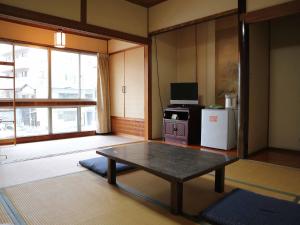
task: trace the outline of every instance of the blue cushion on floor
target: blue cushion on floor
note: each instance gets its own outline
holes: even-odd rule
[[[79,164],[88,169],[102,176],[106,176],[107,174],[107,169],[108,161],[106,157],[97,157],[95,158],[84,160],[79,161]],[[116,163],[116,171],[119,172],[125,171],[131,169],[135,168],[134,167],[120,163]]]
[[[264,196],[254,193],[240,189],[236,189],[230,193],[225,197],[221,200],[212,206],[207,209],[202,213],[202,217],[210,222],[217,224],[224,225],[294,225],[300,225],[300,205],[295,203],[286,201]]]

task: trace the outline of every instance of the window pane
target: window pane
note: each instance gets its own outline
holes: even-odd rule
[[[97,79],[97,56],[95,55],[87,55],[81,54],[81,81],[81,98],[84,99],[89,99],[96,100]]]
[[[52,98],[67,99],[79,99],[79,55],[76,53],[57,51],[53,50],[51,53],[51,62],[52,68],[51,66],[52,92]]]
[[[17,136],[19,137],[30,136],[34,136],[47,134],[49,133],[48,128],[48,108],[17,108],[16,112],[17,128]]]
[[[83,131],[87,131],[96,130],[96,107],[94,106],[90,106],[92,107],[81,107],[81,130]]]
[[[15,120],[14,119],[13,108],[0,108],[0,122],[11,121]]]
[[[3,77],[13,77],[13,66],[1,65],[0,66],[0,76]]]
[[[12,121],[14,120],[13,109],[11,108],[0,108],[0,139],[6,139],[13,138],[14,136],[14,123],[10,121]]]
[[[12,99],[13,97],[13,79],[5,78],[0,78],[0,99]]]
[[[10,44],[8,44],[0,43],[0,61],[9,62],[13,62],[13,46]]]
[[[77,126],[77,108],[54,108],[56,109],[52,109],[52,119],[53,129],[53,133],[59,133],[74,132],[78,131]]]
[[[14,123],[12,122],[4,122],[0,124],[0,139],[9,139],[14,138]]]
[[[15,46],[15,56],[16,90],[16,98],[25,98],[29,99],[34,98],[48,98],[48,52],[46,49],[29,47],[21,46]]]

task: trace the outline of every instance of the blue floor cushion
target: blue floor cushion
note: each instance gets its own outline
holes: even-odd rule
[[[108,161],[106,157],[97,157],[95,158],[84,160],[79,161],[79,164],[84,167],[102,176],[107,176],[107,169]],[[116,171],[119,172],[128,171],[126,170],[134,169],[134,167],[124,164],[120,163],[116,163]]]
[[[214,224],[225,225],[300,225],[300,205],[295,203],[277,199],[261,195],[240,189],[234,190],[222,199],[201,213],[201,217],[210,222]]]

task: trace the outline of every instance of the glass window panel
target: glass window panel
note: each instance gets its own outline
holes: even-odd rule
[[[11,77],[15,76],[13,74],[13,66],[1,65],[0,66],[0,76],[3,77]]]
[[[0,78],[0,99],[12,99],[13,97],[13,79],[5,78]]]
[[[79,55],[80,54],[60,51],[51,50],[51,69],[52,91],[52,98],[63,99],[79,99]]]
[[[13,62],[13,45],[10,44],[0,43],[0,61],[9,62]]]
[[[96,130],[96,108],[95,106],[92,106],[88,107],[81,107],[81,130],[84,131],[89,131]]]
[[[30,47],[22,46],[15,46],[15,65],[16,87],[16,98],[30,99],[35,98],[48,98],[48,53],[47,49]]]
[[[13,108],[0,108],[0,122],[10,121],[14,121],[14,117]]]
[[[16,110],[17,132],[17,137],[32,136],[44,135],[49,133],[48,124],[48,108],[29,108],[25,107],[27,108],[17,108]]]
[[[80,65],[81,71],[80,70],[81,78],[81,98],[83,99],[87,99],[96,100],[97,80],[97,56],[95,55],[87,55],[81,54],[81,61],[80,59],[81,67]]]
[[[52,110],[52,121],[53,133],[59,133],[74,132],[78,131],[77,122],[77,108],[55,108],[53,109]]]
[[[0,124],[0,139],[7,139],[14,138],[14,123],[12,122],[3,122],[1,123]]]

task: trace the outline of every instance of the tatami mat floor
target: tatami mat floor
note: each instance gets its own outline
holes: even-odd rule
[[[19,213],[27,225],[43,224],[47,225],[54,224],[65,225],[63,224],[102,225],[138,225],[143,224],[147,225],[160,224],[197,224],[193,219],[172,215],[167,208],[169,204],[170,188],[169,182],[143,171],[134,171],[118,176],[119,188],[109,185],[105,179],[89,171],[82,171],[71,174],[17,185],[2,189],[5,194]],[[213,174],[194,179],[184,184],[184,212],[190,215],[195,215],[222,197],[228,192],[235,188],[240,188],[277,198],[295,202],[299,200],[300,192],[300,170],[296,169],[248,160],[241,160],[229,166],[226,172],[225,194],[214,193],[214,178]]]
[[[8,155],[8,159],[0,162],[0,188],[34,181],[63,175],[86,170],[82,167],[78,166],[78,161],[99,156],[95,154],[96,148],[132,143],[142,141],[137,139],[120,136],[110,135],[106,135],[104,136],[96,136],[50,141],[45,141],[41,142],[24,144],[8,147],[1,147],[1,154],[5,153]]]
[[[2,192],[20,217],[20,221],[29,225],[41,224],[46,225],[54,224],[63,225],[138,225],[143,224],[147,225],[182,224],[196,224],[195,215],[215,202],[230,191],[236,188],[241,188],[269,196],[299,203],[300,197],[300,169],[293,168],[249,160],[241,160],[226,167],[225,193],[219,194],[214,192],[214,177],[213,173],[204,176],[184,183],[184,217],[171,215],[168,210],[170,191],[170,186],[167,181],[143,171],[134,171],[118,176],[119,188],[108,185],[106,179],[91,172],[78,165],[79,160],[97,157],[95,150],[93,150],[70,154],[64,154],[56,156],[5,164],[0,166],[0,187]],[[0,203],[0,223],[13,224],[4,207]],[[206,224],[202,221],[197,221],[198,224]],[[185,216],[192,215],[192,217]]]
[[[28,160],[37,159],[60,155],[69,154],[80,152],[88,151],[89,150],[108,146],[124,144],[142,141],[142,139],[115,135],[96,135],[84,137],[72,138],[57,140],[45,141],[30,143],[21,144],[6,146],[0,146],[0,154],[7,155],[7,159],[1,159],[0,164],[5,164],[23,161]]]
[[[10,216],[8,211],[4,205],[5,203],[1,196],[0,197],[0,224],[14,224],[14,223]]]

